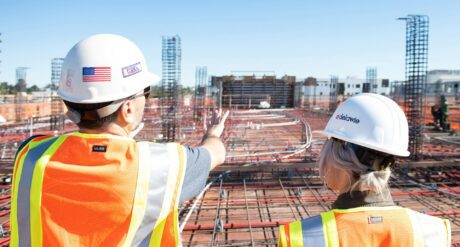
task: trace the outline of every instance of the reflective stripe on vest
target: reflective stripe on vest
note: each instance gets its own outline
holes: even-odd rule
[[[320,215],[318,215],[301,221],[293,222],[287,225],[280,226],[279,246],[287,247],[300,246],[325,246],[325,237],[323,229],[322,219]],[[285,230],[288,229],[288,231]]]
[[[138,208],[135,212],[141,216],[142,214],[142,221],[137,223],[139,227],[133,227],[136,231],[132,241],[132,246],[160,246],[162,242],[167,243],[167,246],[177,246],[179,241],[177,217],[177,210],[179,201],[180,191],[185,173],[185,152],[181,145],[170,143],[165,145],[142,142],[137,144],[140,150],[140,159],[152,162],[142,162],[139,169],[140,175],[138,182],[138,190],[136,191],[135,204]],[[155,164],[166,164],[163,166],[152,166],[151,163]],[[174,154],[180,155],[164,155],[165,153]],[[133,214],[133,218],[141,219]]]
[[[41,216],[40,212],[41,202],[41,184],[44,170],[49,159],[57,149],[59,144],[65,139],[65,135],[59,138],[46,138],[36,141],[32,140],[24,149],[28,149],[24,157],[15,162],[16,179],[13,183],[16,189],[13,189],[12,208],[11,223],[12,221],[12,229],[11,246],[41,246],[42,241],[41,236]]]
[[[417,236],[415,246],[451,246],[451,234],[450,223],[448,220],[439,218],[424,214],[408,209],[407,208],[407,212],[411,218],[412,223],[414,227],[414,235]]]
[[[395,242],[407,246],[450,246],[451,237],[450,225],[449,221],[435,217],[419,213],[412,210],[394,206],[395,207],[365,207],[342,210],[337,209],[323,213],[319,216],[312,217],[308,219],[288,224],[280,227],[279,242],[279,246],[326,246],[328,247],[345,245],[363,246],[370,243],[365,239],[369,234],[375,232],[380,232],[386,234],[381,236],[373,235],[372,241],[377,241],[378,246],[394,246]],[[301,221],[301,229],[292,227]],[[361,230],[361,238],[352,237]],[[364,214],[369,217],[362,218]],[[392,233],[387,232],[389,228]],[[354,224],[348,227],[347,224]]]
[[[48,236],[47,243],[53,243],[57,245],[97,245],[97,242],[80,242],[76,234],[83,231],[74,232],[72,224],[56,225],[56,217],[63,214],[72,218],[72,212],[66,213],[61,210],[47,211],[45,199],[59,195],[48,190],[53,188],[46,177],[60,179],[56,174],[56,163],[56,159],[53,155],[60,146],[73,147],[72,141],[76,146],[101,138],[109,142],[112,138],[120,139],[109,135],[91,135],[75,133],[69,136],[62,136],[58,138],[42,138],[38,141],[33,140],[20,151],[15,162],[15,170],[12,193],[11,220],[11,246],[43,246],[44,236]],[[133,140],[126,140],[137,150],[139,166],[136,165],[136,173],[129,173],[138,176],[131,179],[134,183],[131,210],[127,219],[128,227],[124,232],[117,231],[122,242],[110,242],[114,246],[177,246],[179,243],[177,211],[180,193],[185,171],[186,153],[181,145],[172,143],[168,144],[140,143],[136,144]],[[72,161],[73,156],[67,157],[64,148],[54,155],[61,158],[58,162]],[[84,233],[83,239],[90,239],[87,235],[96,235],[107,230],[101,228],[94,232]],[[80,169],[77,163],[71,163],[69,170],[65,171],[66,176],[72,175],[72,169]],[[93,203],[83,204],[77,200],[77,205],[82,205],[85,210],[91,212]],[[106,206],[108,217],[118,217],[117,212],[110,211],[110,206]],[[81,193],[74,184],[70,183],[68,189],[73,189],[72,193]],[[100,169],[96,166],[88,165],[81,168],[84,174],[85,169]],[[123,163],[117,169],[121,172],[130,167]],[[51,158],[54,162],[47,173],[44,172]],[[58,231],[53,233],[54,239],[49,239],[48,234],[50,230]],[[64,196],[62,205],[68,205],[68,199]],[[91,218],[97,223],[98,216],[87,215]],[[101,207],[96,204],[95,212],[101,212]],[[113,154],[107,155],[109,163],[113,158]],[[93,170],[89,176],[99,176]],[[45,222],[47,222],[47,231],[43,232]],[[58,187],[65,191],[65,184]],[[120,155],[133,156],[129,152]],[[94,160],[90,156],[82,159]],[[74,222],[84,224],[75,218]],[[101,189],[110,188],[102,185]],[[85,200],[92,195],[85,195]],[[78,141],[81,137],[85,141]],[[82,175],[80,170],[77,175]]]

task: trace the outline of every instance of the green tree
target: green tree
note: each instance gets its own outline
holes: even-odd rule
[[[8,82],[1,82],[0,85],[0,94],[8,94],[8,86],[9,86]]]
[[[14,85],[12,85],[7,82],[4,82],[0,83],[0,94],[15,94],[17,91]]]
[[[58,89],[58,85],[56,85],[49,83],[51,84],[47,84],[43,89],[45,90],[49,89],[53,90],[57,90]]]
[[[33,92],[36,92],[41,90],[38,86],[34,85],[28,88],[27,89],[27,93],[29,94]]]
[[[192,95],[194,92],[193,88],[191,87],[183,87],[181,91],[182,95]]]

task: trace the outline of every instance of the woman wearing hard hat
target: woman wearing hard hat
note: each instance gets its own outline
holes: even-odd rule
[[[390,168],[394,161],[395,157],[409,157],[408,146],[408,126],[406,117],[400,107],[392,100],[384,96],[366,93],[357,95],[348,99],[339,106],[329,121],[325,129],[321,132],[330,138],[326,140],[319,157],[319,170],[320,176],[327,186],[340,194],[332,206],[333,209],[310,218],[288,224],[280,227],[279,246],[450,246],[450,225],[449,221],[394,205],[388,185],[388,181],[391,173]]]

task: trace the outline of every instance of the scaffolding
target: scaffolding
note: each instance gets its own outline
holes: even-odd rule
[[[204,112],[205,108],[206,107],[205,102],[207,91],[207,67],[205,66],[199,66],[196,68],[195,77],[195,82],[194,99],[194,103],[193,107],[194,111],[194,117],[195,121],[199,121],[201,118]]]
[[[50,128],[52,130],[61,130],[64,126],[64,119],[65,121],[63,103],[60,97],[57,96],[56,91],[57,90],[61,74],[62,66],[63,66],[64,58],[53,58],[51,61],[51,80],[50,97],[49,101],[51,105]]]
[[[406,78],[404,94],[404,107],[408,121],[409,127],[409,149],[412,159],[417,160],[422,159],[423,143],[423,128],[424,122],[423,122],[425,98],[428,56],[428,47],[429,19],[427,15],[409,15],[406,17],[398,19],[406,21]]]
[[[162,128],[163,141],[168,142],[173,142],[180,138],[180,126],[181,104],[180,96],[181,86],[181,38],[177,35],[175,36],[162,36],[162,65],[161,98],[161,106]]]
[[[2,64],[2,61],[0,58],[0,75],[2,71],[1,70],[2,65],[1,67]],[[2,34],[0,31],[0,45],[2,43],[2,39],[1,38]],[[0,48],[0,53],[1,55],[2,51]]]
[[[375,67],[368,67],[366,70],[366,82],[369,87],[370,87],[370,91],[366,91],[368,92],[377,93],[378,84],[377,83],[377,68]],[[365,86],[364,85],[363,90],[364,92],[364,90]]]
[[[329,101],[329,112],[334,112],[337,106],[338,94],[338,85],[339,87],[338,79],[339,81],[338,76],[331,76],[330,83],[329,88],[330,86]]]

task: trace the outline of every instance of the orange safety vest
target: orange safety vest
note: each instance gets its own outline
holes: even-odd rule
[[[280,227],[279,239],[278,245],[281,247],[291,247],[312,246],[319,247],[324,246],[328,247],[351,246],[381,246],[385,247],[394,246],[413,246],[417,247],[426,246],[450,246],[451,238],[450,224],[448,220],[442,219],[397,206],[389,206],[385,207],[361,207],[349,209],[335,209],[307,219],[291,223]]]
[[[15,161],[13,180],[11,210],[11,246],[168,246],[176,246],[180,245],[177,212],[180,194],[185,172],[186,152],[182,146],[174,143],[160,144],[145,142],[136,142],[132,139],[118,136],[75,133],[56,137],[44,136],[33,139],[19,151]]]

